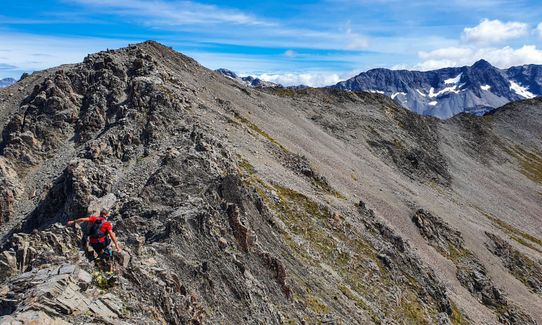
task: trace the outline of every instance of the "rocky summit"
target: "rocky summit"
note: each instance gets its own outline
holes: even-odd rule
[[[10,324],[418,324],[542,324],[542,278],[542,100],[536,98],[508,104],[482,117],[462,113],[446,120],[417,115],[384,95],[334,89],[253,88],[201,66],[194,60],[153,41],[89,55],[83,62],[33,73],[0,93],[0,324]],[[114,252],[115,276],[105,279],[83,237],[85,225],[67,226],[67,221],[94,214],[105,207],[124,251]],[[459,89],[469,75],[450,71],[447,75]]]
[[[464,112],[480,116],[512,101],[535,98],[542,95],[542,65],[528,65],[513,67],[506,69],[498,69],[485,60],[480,60],[471,66],[448,68],[424,72],[416,71],[380,69],[373,69],[358,75],[346,81],[340,82],[332,87],[345,90],[364,91],[383,94],[392,98],[396,103],[417,113],[445,119]]]

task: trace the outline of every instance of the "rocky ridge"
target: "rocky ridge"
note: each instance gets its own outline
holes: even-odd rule
[[[322,89],[249,88],[204,68],[191,59],[152,41],[124,48],[90,55],[81,63],[32,74],[19,82],[17,93],[0,92],[2,139],[0,146],[1,253],[0,257],[2,321],[16,323],[30,318],[80,324],[89,322],[150,324],[155,323],[302,323],[446,323],[539,321],[527,316],[540,305],[529,287],[503,288],[494,273],[509,274],[506,268],[497,269],[478,256],[498,256],[482,245],[471,245],[469,241],[481,237],[460,225],[473,223],[453,214],[460,206],[487,222],[476,226],[500,234],[525,255],[536,256],[536,239],[527,247],[514,239],[538,234],[527,226],[539,209],[533,189],[538,185],[540,141],[539,100],[521,103],[522,112],[509,106],[482,120],[463,115],[446,122],[414,115],[382,95]],[[110,208],[117,233],[127,252],[117,257],[120,278],[116,287],[99,290],[99,282],[88,277],[94,270],[93,259],[79,243],[81,230],[63,226],[67,220],[91,214],[104,206]],[[434,263],[431,248],[408,217],[418,205],[437,211],[457,228],[434,226],[460,250],[470,251],[457,285],[435,270],[455,268]],[[487,185],[488,191],[472,191],[467,186],[484,186],[482,177],[465,177],[462,165],[486,166],[488,171],[507,170],[490,179],[506,182],[513,195],[501,195],[502,206],[514,209],[495,210],[482,196],[498,187]],[[511,201],[521,196],[523,208]],[[66,303],[66,294],[78,298]],[[483,281],[472,276],[483,273]],[[518,132],[511,124],[523,126]],[[512,225],[510,219],[524,223]]]

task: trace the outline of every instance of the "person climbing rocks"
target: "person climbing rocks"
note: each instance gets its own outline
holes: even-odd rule
[[[116,249],[119,253],[122,251],[115,234],[111,223],[106,220],[109,215],[109,211],[105,209],[102,209],[99,216],[92,216],[69,221],[68,220],[68,225],[78,224],[83,222],[87,222],[91,223],[88,234],[88,239],[90,244],[100,259],[109,264],[109,271],[111,271],[112,266],[110,262],[112,258],[112,252],[110,246],[111,240],[114,242]]]

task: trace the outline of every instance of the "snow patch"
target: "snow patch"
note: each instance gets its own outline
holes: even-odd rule
[[[436,101],[432,101],[427,104],[431,106],[435,106],[439,103]]]
[[[517,95],[521,96],[528,99],[534,98],[537,96],[536,95],[528,91],[528,87],[524,87],[517,83],[513,81],[510,81],[510,90],[514,91]]]
[[[392,93],[391,98],[394,99],[399,95],[407,96],[405,95],[408,95],[404,92],[397,92],[393,94]]]
[[[449,84],[453,84],[457,85],[459,83],[462,76],[462,73],[459,74],[459,75],[454,78],[447,79],[443,82],[447,85]]]
[[[480,88],[485,91],[487,91],[491,89],[491,86],[489,85],[481,85]]]
[[[435,93],[435,89],[431,86],[428,96],[431,98],[439,97],[440,96],[447,93],[456,93],[456,94],[460,92],[462,87],[466,84],[465,83],[461,84],[459,84],[462,76],[462,73],[453,78],[451,78],[444,80],[445,88]]]
[[[373,93],[384,94],[384,91],[376,90],[367,90],[368,92]]]
[[[460,92],[461,91],[460,89],[464,84],[459,85],[455,84],[453,86],[447,87],[435,93],[435,91],[433,87],[432,86],[429,93],[429,97],[432,98],[434,98],[449,92],[456,93],[456,94]]]
[[[426,94],[425,94],[418,89],[415,90],[421,95],[421,96],[426,97]]]

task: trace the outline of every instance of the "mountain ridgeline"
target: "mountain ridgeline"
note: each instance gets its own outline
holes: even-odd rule
[[[512,101],[534,98],[542,95],[542,65],[527,65],[514,67],[507,69],[498,69],[485,60],[480,60],[470,67],[446,68],[427,72],[400,70],[373,69],[336,84],[333,88],[355,91],[365,91],[383,94],[392,98],[400,105],[418,114],[434,116],[440,118],[449,118],[457,114],[464,112],[476,115],[482,115]]]
[[[214,71],[226,77],[236,81],[244,85],[251,87],[275,87],[280,85],[275,83],[263,80],[259,78],[251,76],[240,77],[234,72],[227,69],[221,68]]]
[[[154,41],[88,55],[83,62],[35,72],[0,93],[0,324],[462,324],[541,324],[542,316],[542,98],[512,102],[482,117],[462,113],[445,120],[415,114],[384,95],[325,88],[252,87],[204,67],[194,60]],[[95,214],[106,207],[124,252],[115,254],[117,282],[111,286],[97,270],[96,258],[82,239],[85,226],[67,226],[67,221]],[[444,84],[463,90],[471,72],[458,69],[442,74]],[[496,91],[506,91],[501,70],[493,78],[482,81]],[[525,87],[535,72],[521,69],[512,80]],[[440,81],[419,77],[436,91]]]
[[[5,79],[0,79],[0,88],[8,87],[16,82],[16,80],[12,78],[3,78]]]

